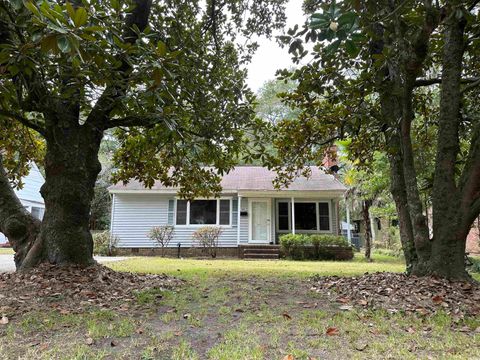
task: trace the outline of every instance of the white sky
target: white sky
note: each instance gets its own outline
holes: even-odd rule
[[[281,48],[276,42],[274,36],[282,35],[282,31],[277,31],[271,39],[268,39],[263,37],[257,40],[260,46],[253,57],[251,62],[248,67],[248,86],[255,92],[262,86],[264,82],[275,78],[275,72],[279,69],[288,68],[294,66],[287,48]],[[286,8],[287,22],[285,31],[297,24],[302,25],[305,20],[305,16],[302,11],[302,1],[298,0],[290,0]]]

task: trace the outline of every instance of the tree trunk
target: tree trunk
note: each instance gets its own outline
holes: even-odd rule
[[[103,132],[89,124],[81,125],[70,122],[65,123],[57,119],[58,126],[50,128],[46,135],[47,145],[47,151],[45,161],[45,168],[46,180],[40,191],[45,201],[46,209],[41,229],[40,238],[43,243],[43,252],[42,259],[55,264],[73,264],[88,265],[93,263],[93,241],[89,226],[90,208],[94,193],[95,182],[101,168],[98,158],[99,147]]]
[[[1,153],[0,155],[0,231],[7,237],[15,252],[14,260],[17,268],[21,268],[24,259],[35,242],[40,229],[40,221],[36,219],[26,210],[17,197],[10,184],[5,170],[3,167]]]
[[[364,222],[365,230],[365,258],[369,261],[371,261],[371,242],[372,236],[371,227],[370,214],[369,212],[372,202],[371,200],[365,200],[363,201],[362,202],[362,213]]]
[[[444,27],[445,44],[444,44],[439,124],[439,128],[432,202],[433,206],[433,239],[430,261],[425,265],[425,269],[418,269],[417,275],[433,274],[451,279],[468,279],[469,276],[465,269],[465,250],[466,238],[473,219],[469,222],[470,204],[463,201],[461,187],[456,184],[456,161],[460,149],[459,142],[459,129],[461,117],[461,80],[463,64],[464,42],[464,28],[467,21],[462,17],[458,18],[458,9],[450,4]]]

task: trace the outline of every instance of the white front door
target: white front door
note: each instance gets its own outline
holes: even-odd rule
[[[270,199],[249,199],[249,217],[250,221],[249,224],[250,229],[249,242],[252,243],[263,243],[268,244],[271,240],[270,232],[271,234],[270,217],[271,213],[270,206]]]

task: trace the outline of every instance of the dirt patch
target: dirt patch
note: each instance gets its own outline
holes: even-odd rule
[[[391,313],[402,312],[424,315],[433,314],[441,310],[455,317],[474,316],[480,314],[480,285],[466,282],[450,282],[446,280],[432,277],[422,277],[408,276],[404,274],[388,273],[374,273],[356,277],[344,277],[332,276],[328,277],[316,276],[311,280],[311,289],[317,293],[326,294],[330,299],[342,304],[342,308],[347,310],[351,307],[356,307],[372,309],[384,309]]]
[[[138,306],[138,302],[134,301],[136,297],[136,292],[151,289],[165,290],[174,288],[183,282],[167,275],[144,275],[121,272],[117,272],[98,264],[85,268],[76,266],[64,267],[58,267],[53,265],[45,264],[26,272],[6,273],[0,274],[0,315],[8,318],[33,311],[45,311],[56,309],[63,314],[72,313],[81,313],[87,308],[95,307],[122,310],[127,310],[132,306]]]

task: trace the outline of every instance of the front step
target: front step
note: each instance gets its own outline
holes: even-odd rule
[[[279,259],[280,253],[280,246],[276,245],[242,245],[240,248],[240,257],[246,259]]]

